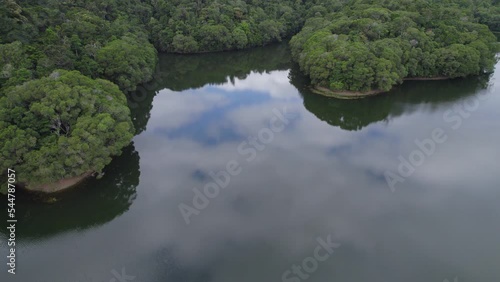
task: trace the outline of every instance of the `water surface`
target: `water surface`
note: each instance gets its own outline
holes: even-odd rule
[[[306,80],[291,62],[289,52],[284,44],[249,51],[189,56],[162,55],[155,80],[130,97],[137,134],[132,143],[107,169],[103,179],[87,181],[79,188],[56,196],[57,203],[47,204],[20,194],[17,201],[18,227],[18,267],[16,277],[1,273],[0,281],[66,282],[71,281],[120,281],[114,274],[124,271],[138,282],[184,282],[283,281],[283,274],[313,255],[318,244],[317,239],[330,237],[340,246],[308,276],[307,281],[364,282],[442,282],[446,280],[493,282],[500,281],[500,204],[500,113],[500,71],[491,76],[447,81],[407,82],[387,94],[354,101],[330,99],[310,93]],[[179,210],[180,203],[193,206],[194,188],[201,189],[213,181],[211,174],[226,170],[228,162],[237,163],[239,174],[231,177],[228,185],[187,223]],[[397,175],[402,158],[406,160],[422,151],[414,142],[432,138],[436,129],[447,139],[424,158],[412,174],[390,188],[385,176],[389,171]],[[252,138],[268,134],[272,124],[281,125],[275,111],[285,112],[286,124],[257,146],[251,146]],[[6,233],[1,233],[1,253],[7,254]],[[290,273],[285,280],[297,282],[306,280]]]

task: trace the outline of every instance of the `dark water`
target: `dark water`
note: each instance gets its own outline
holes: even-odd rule
[[[407,82],[388,94],[357,101],[334,100],[311,94],[306,87],[307,82],[290,60],[285,44],[250,51],[192,56],[163,55],[156,79],[129,98],[138,134],[122,155],[114,160],[101,180],[89,180],[77,189],[55,196],[56,202],[48,205],[43,198],[30,199],[19,192],[17,201],[18,229],[17,275],[6,274],[6,232],[0,233],[0,249],[4,260],[0,281],[45,282],[73,281],[196,282],[255,281],[422,282],[489,282],[500,281],[500,113],[500,71],[492,76],[449,81]],[[193,197],[205,187],[212,198]],[[330,240],[334,245],[330,250],[320,247]],[[403,162],[403,172],[397,172]],[[215,174],[219,184],[211,177]]]

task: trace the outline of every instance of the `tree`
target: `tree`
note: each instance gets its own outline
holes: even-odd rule
[[[441,70],[442,74],[452,78],[459,77],[464,77],[468,75],[475,75],[479,74],[480,68],[480,55],[478,51],[471,47],[459,44],[455,44],[445,48],[438,49],[437,55],[438,59],[437,64]]]
[[[226,50],[230,48],[232,44],[232,40],[231,35],[227,28],[222,25],[206,25],[201,28],[198,34],[199,41],[203,50],[210,51],[221,51]]]
[[[0,44],[0,85],[4,84],[4,86],[13,85],[26,81],[31,79],[32,73],[28,70],[32,65],[22,47],[22,43],[18,41],[12,43],[6,44]]]
[[[100,79],[94,80],[84,76],[76,71],[57,70],[48,77],[27,82],[22,85],[8,88],[0,101],[0,170],[14,168],[18,172],[18,181],[32,187],[70,177],[78,176],[91,171],[100,172],[111,161],[111,157],[120,154],[123,147],[129,144],[133,134],[133,126],[125,96],[114,83]]]
[[[181,34],[177,34],[179,35],[174,36],[172,44],[173,50],[174,52],[179,53],[194,53],[198,51],[199,47],[198,42],[191,36],[185,36]]]
[[[232,35],[234,42],[234,47],[237,49],[242,49],[246,47],[248,43],[248,39],[246,34],[244,30],[240,28],[235,28],[233,31]]]
[[[157,53],[153,46],[145,40],[130,34],[119,39],[114,40],[110,42],[97,52],[96,60],[102,69],[102,76],[107,79],[117,84],[123,91],[131,91],[135,90],[137,85],[148,81],[152,79],[154,70],[157,62]]]

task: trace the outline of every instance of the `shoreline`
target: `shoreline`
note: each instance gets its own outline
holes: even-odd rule
[[[444,77],[427,77],[429,78],[423,77],[414,77],[404,78],[403,81],[434,81],[449,80],[453,78],[442,76]]]
[[[55,182],[46,184],[38,185],[34,187],[30,187],[30,185],[26,185],[22,188],[30,192],[37,192],[49,194],[54,193],[60,192],[71,188],[82,182],[94,174],[94,172],[87,172],[82,175],[63,179],[59,180]]]
[[[380,94],[390,92],[394,87],[387,91],[376,89],[368,91],[363,92],[357,91],[347,91],[349,90],[338,91],[332,90],[325,87],[317,86],[311,86],[311,91],[317,94],[327,97],[342,99],[359,99]],[[430,78],[422,77],[410,77],[408,78],[404,78],[403,81],[439,81],[452,79],[449,77],[428,77]]]
[[[383,93],[387,91],[379,90],[371,90],[366,92],[348,91],[336,91],[323,87],[318,86],[315,86],[311,87],[312,92],[327,97],[342,99],[358,99]]]

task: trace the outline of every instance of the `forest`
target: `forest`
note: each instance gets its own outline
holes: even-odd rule
[[[289,40],[293,59],[318,90],[355,92],[386,91],[408,78],[454,78],[491,72],[496,61],[497,40],[494,34],[500,32],[500,0],[357,0],[353,1],[337,0],[126,0],[61,0],[0,0],[0,169],[20,168],[19,181],[30,188],[91,171],[99,173],[130,142],[134,132],[126,97],[140,85],[151,80],[157,66],[159,53],[179,53],[184,54],[238,50]]]
[[[308,19],[302,31],[293,38],[290,43],[294,59],[299,63],[301,70],[310,76],[313,85],[335,91],[387,91],[407,78],[428,79],[455,78],[492,72],[495,62],[496,38],[487,25],[480,23],[482,20],[493,28],[497,26],[492,17],[486,17],[487,5],[481,7],[478,2],[442,1],[386,1],[375,4],[375,1],[361,0],[348,5],[339,5],[326,9],[319,8],[314,17]]]

